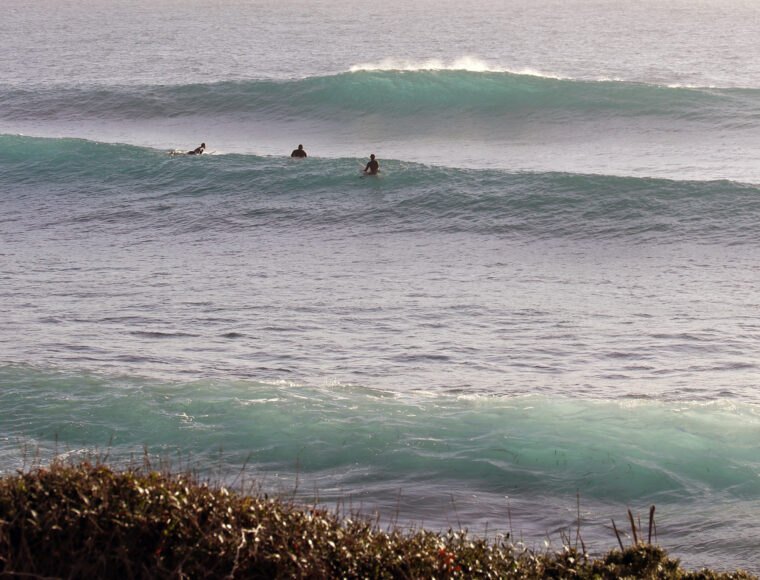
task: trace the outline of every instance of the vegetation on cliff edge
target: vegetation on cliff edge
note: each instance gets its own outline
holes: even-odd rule
[[[490,540],[471,537],[463,530],[438,533],[422,530],[384,530],[362,518],[341,518],[324,508],[299,506],[288,500],[270,498],[264,493],[239,494],[201,482],[190,475],[160,473],[144,469],[115,470],[105,465],[85,463],[70,466],[56,461],[51,466],[27,471],[0,479],[0,578],[375,578],[547,578],[614,579],[622,578],[705,579],[753,578],[745,572],[685,571],[660,548],[638,538],[634,544],[593,559],[587,556],[583,544],[539,553],[511,544],[505,537]]]

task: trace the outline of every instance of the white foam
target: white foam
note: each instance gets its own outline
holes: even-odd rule
[[[439,71],[444,70],[478,72],[492,72],[509,73],[547,78],[560,79],[564,77],[529,68],[516,68],[496,66],[476,57],[464,56],[448,61],[434,58],[419,60],[400,59],[393,57],[388,57],[376,62],[359,63],[350,67],[348,72],[371,71]]]

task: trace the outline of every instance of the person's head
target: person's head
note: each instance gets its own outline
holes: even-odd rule
[[[202,142],[201,147],[205,148],[207,146],[205,145],[207,144],[203,143]]]
[[[302,150],[303,149],[303,145],[301,144],[299,144],[298,147],[299,150]]]
[[[370,157],[371,160],[374,160],[375,158],[375,154],[371,154]]]

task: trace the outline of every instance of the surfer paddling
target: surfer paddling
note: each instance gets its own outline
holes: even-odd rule
[[[200,146],[193,150],[189,151],[177,150],[170,151],[170,155],[200,155],[204,153],[206,146],[203,142]]]
[[[293,150],[290,156],[292,158],[306,158],[307,154],[305,150],[303,149],[303,145],[299,144],[297,149]]]
[[[375,155],[371,153],[370,157],[370,161],[366,165],[363,171],[365,175],[377,175],[379,171],[379,162],[375,159]]]

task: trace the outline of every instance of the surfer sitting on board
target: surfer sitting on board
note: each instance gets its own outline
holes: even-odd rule
[[[199,147],[191,151],[186,152],[189,155],[198,155],[203,153],[206,147],[205,143],[202,143]]]
[[[370,154],[370,160],[364,169],[364,173],[368,175],[377,175],[379,171],[379,162],[375,158],[375,154]]]
[[[290,156],[292,158],[306,158],[307,154],[305,150],[303,149],[303,145],[299,144],[297,149],[293,150]]]

